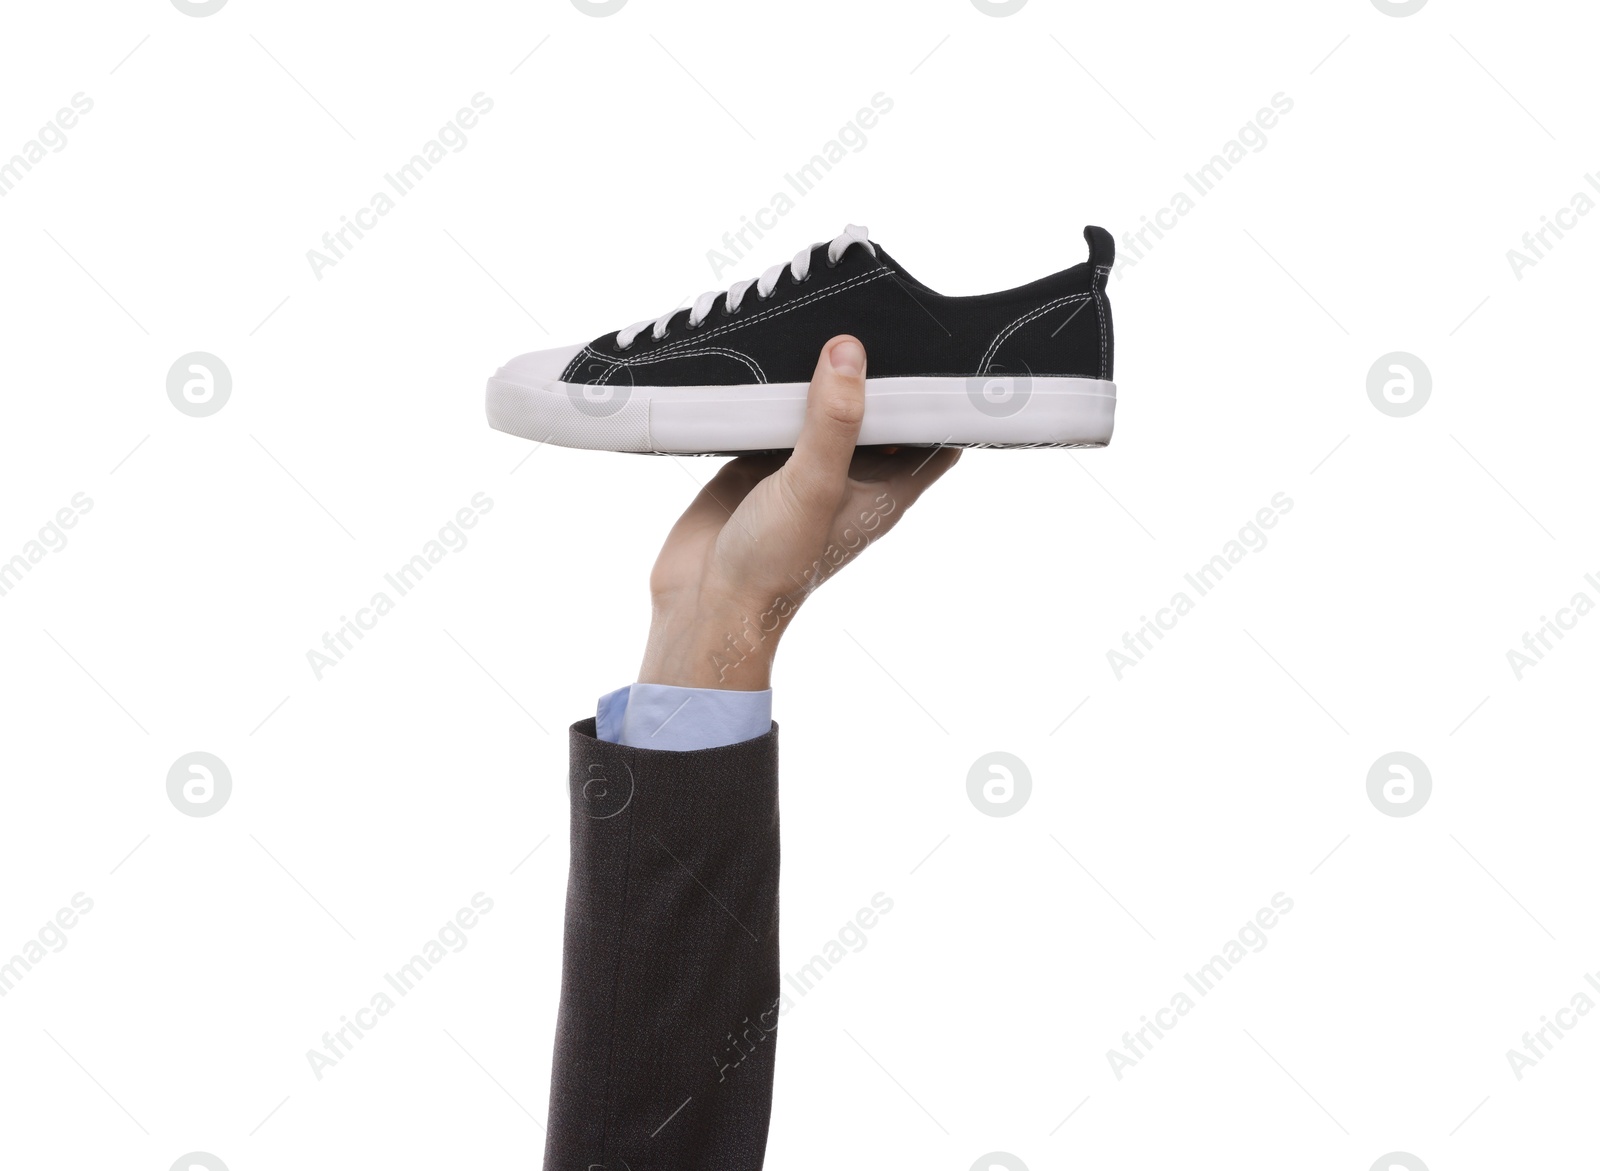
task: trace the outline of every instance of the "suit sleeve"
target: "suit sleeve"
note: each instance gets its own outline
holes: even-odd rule
[[[779,858],[776,724],[756,739],[697,751],[654,751],[598,740],[593,719],[570,728],[571,858],[567,892],[561,997],[556,1032],[544,1171],[760,1171],[769,1123],[780,1002],[777,905]]]

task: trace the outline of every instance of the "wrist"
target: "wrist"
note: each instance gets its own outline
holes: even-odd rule
[[[771,668],[781,633],[794,605],[784,600],[769,607],[754,607],[730,600],[712,600],[699,597],[687,600],[657,598],[638,682],[697,688],[756,691],[769,689]]]

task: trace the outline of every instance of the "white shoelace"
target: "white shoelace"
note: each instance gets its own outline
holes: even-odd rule
[[[780,264],[770,267],[757,279],[740,281],[727,289],[726,312],[732,314],[737,312],[747,291],[754,285],[761,300],[770,297],[785,267],[789,268],[796,283],[804,282],[810,275],[811,252],[820,242],[799,251],[787,265]],[[851,245],[859,243],[872,255],[876,255],[875,248],[869,240],[867,228],[857,225],[847,225],[842,233],[828,244],[827,259],[830,266],[834,265]],[[618,332],[616,346],[623,351],[630,348],[635,338],[649,326],[654,340],[660,340],[666,336],[670,321],[680,310],[674,309],[652,322],[648,320],[635,323]],[[690,328],[698,327],[704,322],[722,291],[714,289],[699,296],[690,311],[688,322]]]

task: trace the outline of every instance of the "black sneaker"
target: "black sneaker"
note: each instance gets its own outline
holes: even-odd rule
[[[575,346],[524,354],[511,360],[487,383],[487,411],[491,427],[526,438],[573,448],[687,454],[734,453],[791,449],[801,429],[807,388],[824,342],[838,334],[852,334],[864,344],[868,357],[862,444],[1004,447],[1100,447],[1111,439],[1115,402],[1112,320],[1105,288],[1114,257],[1114,240],[1104,228],[1085,227],[1089,260],[1018,288],[978,296],[946,297],[921,284],[855,225],[829,243],[815,245],[755,279],[700,296],[694,305]]]

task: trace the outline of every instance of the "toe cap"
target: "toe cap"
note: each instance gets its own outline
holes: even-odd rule
[[[542,386],[560,381],[564,372],[573,360],[585,347],[581,344],[526,353],[513,358],[504,364],[496,374],[496,378],[532,386]]]

